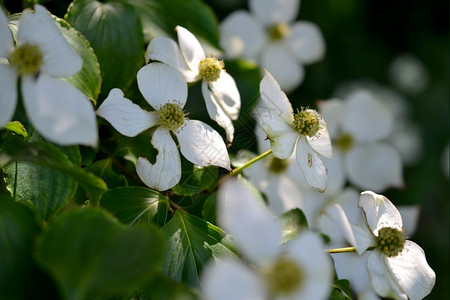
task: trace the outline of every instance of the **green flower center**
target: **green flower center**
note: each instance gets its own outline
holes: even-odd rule
[[[342,151],[342,152],[346,152],[351,149],[354,145],[354,140],[352,136],[350,134],[346,133],[341,133],[337,138],[334,143],[336,147]]]
[[[288,161],[285,159],[281,159],[274,156],[271,156],[268,160],[268,170],[272,173],[278,174],[282,173],[286,170],[288,165]]]
[[[376,238],[377,245],[377,249],[389,257],[393,257],[398,255],[403,249],[405,243],[404,232],[394,228],[390,227],[384,227],[379,230],[377,240]]]
[[[220,61],[216,58],[210,57],[211,58],[206,58],[200,61],[198,65],[199,75],[202,79],[211,82],[217,81],[223,68],[224,68],[224,62]]]
[[[277,261],[262,273],[264,279],[267,286],[269,290],[269,294],[273,297],[283,295],[288,295],[294,292],[298,291],[301,286],[303,279],[303,273],[301,269],[296,262],[284,256],[282,256],[277,259]]]
[[[283,22],[284,23],[279,23],[271,27],[269,27],[268,32],[269,38],[273,41],[280,41],[287,37],[289,35],[290,31],[289,25],[288,24]]]
[[[9,59],[10,64],[15,67],[19,74],[20,75],[32,75],[38,73],[42,64],[43,60],[43,55],[39,48],[34,45],[25,44],[16,48],[12,53]]]
[[[178,104],[168,103],[167,102],[159,111],[159,116],[158,123],[163,127],[170,130],[175,130],[179,128],[180,126],[184,124],[184,113],[182,109]]]
[[[318,115],[306,110],[303,110],[294,115],[294,127],[297,132],[303,135],[310,136],[308,137],[313,137],[318,132],[320,128],[319,123],[319,119]]]

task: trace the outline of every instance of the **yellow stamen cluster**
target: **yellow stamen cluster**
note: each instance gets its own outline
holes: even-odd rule
[[[289,35],[290,31],[289,25],[285,23],[279,23],[269,28],[268,31],[269,38],[273,41],[280,41],[287,37]]]
[[[351,149],[354,145],[354,140],[352,136],[350,134],[346,133],[343,133],[339,135],[335,141],[335,146],[343,152],[345,152]]]
[[[224,67],[224,62],[217,59],[217,58],[210,57],[204,59],[200,61],[198,65],[199,75],[202,79],[207,81],[209,82],[213,82],[218,80],[221,72]]]
[[[384,227],[379,230],[377,240],[376,238],[377,245],[377,249],[389,257],[393,257],[398,255],[404,248],[405,240],[403,231],[394,228],[388,227]]]
[[[171,103],[166,103],[159,111],[159,117],[158,121],[159,125],[167,129],[171,130],[175,130],[179,128],[180,126],[184,124],[184,113],[182,109],[179,105]]]
[[[313,137],[318,132],[320,128],[319,123],[319,119],[318,115],[308,110],[303,110],[294,115],[294,127],[297,132],[303,135],[310,136],[308,137]]]
[[[38,47],[34,45],[25,44],[18,47],[14,50],[9,58],[9,61],[12,66],[15,67],[19,74],[20,75],[32,75],[38,73],[41,67],[43,61],[43,57],[42,53]]]
[[[262,273],[264,279],[267,285],[269,292],[272,297],[292,294],[294,292],[298,291],[301,286],[303,279],[303,273],[301,269],[295,261],[284,256],[282,256],[277,259],[278,260]]]
[[[278,174],[283,173],[286,169],[288,165],[288,161],[285,159],[281,159],[274,156],[271,156],[268,160],[268,169],[271,173]]]

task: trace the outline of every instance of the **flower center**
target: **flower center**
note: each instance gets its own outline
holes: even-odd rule
[[[303,110],[294,115],[294,127],[296,131],[303,135],[308,135],[306,136],[313,137],[318,132],[320,128],[319,123],[319,119],[318,115],[314,113],[309,110]]]
[[[12,53],[9,59],[10,64],[15,67],[20,75],[30,75],[38,73],[43,61],[43,54],[37,46],[28,44],[24,44],[16,48]]]
[[[405,240],[403,231],[400,231],[397,229],[389,227],[384,227],[379,230],[377,240],[376,238],[377,245],[377,249],[389,257],[393,257],[398,255],[404,248]]]
[[[283,173],[286,169],[288,165],[288,163],[287,159],[281,159],[274,156],[273,156],[269,158],[268,163],[268,169],[271,173],[278,174]]]
[[[269,294],[273,297],[281,295],[287,295],[291,294],[296,291],[298,291],[301,286],[303,279],[303,273],[301,269],[296,262],[284,256],[282,256],[277,259],[277,261],[262,273],[266,283],[269,290]]]
[[[216,58],[210,57],[204,59],[199,62],[198,67],[200,77],[204,80],[211,82],[217,81],[223,68],[224,68],[224,61],[220,61]]]
[[[170,130],[175,130],[179,128],[184,122],[184,113],[182,109],[179,105],[170,103],[166,103],[159,111],[159,116],[158,123],[163,127]]]
[[[289,35],[290,31],[289,25],[287,23],[281,22],[283,23],[279,23],[271,27],[269,27],[268,32],[269,38],[273,41],[280,41],[282,40]]]
[[[351,149],[354,145],[354,140],[352,136],[350,134],[346,133],[341,133],[336,139],[334,143],[336,147],[342,151],[342,152],[346,152]]]

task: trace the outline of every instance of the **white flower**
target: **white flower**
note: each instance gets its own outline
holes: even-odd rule
[[[421,92],[425,89],[429,82],[429,75],[427,70],[423,63],[416,57],[414,55],[405,53],[396,57],[389,67],[389,73],[391,81],[402,91],[410,95],[416,95]]]
[[[385,197],[372,192],[367,191],[360,194],[358,205],[362,209],[365,226],[351,224],[342,213],[330,213],[332,219],[337,220],[334,224],[339,224],[342,231],[348,242],[356,248],[357,253],[361,255],[367,251],[373,250],[367,255],[367,267],[372,287],[376,293],[382,297],[388,297],[396,299],[403,299],[420,300],[430,293],[435,283],[435,274],[426,261],[425,254],[421,247],[409,240],[405,240],[405,230],[400,213],[394,205]]]
[[[307,109],[298,112],[294,115],[292,107],[288,99],[276,81],[266,70],[265,75],[261,81],[260,86],[261,102],[257,108],[256,117],[266,133],[270,141],[273,154],[280,159],[286,159],[290,157],[296,147],[296,160],[306,179],[309,184],[320,191],[324,191],[327,186],[327,171],[322,161],[319,156],[319,154],[331,159],[332,155],[332,151],[330,139],[325,121],[322,118],[315,110]]]
[[[299,10],[300,0],[292,0],[275,1],[270,0],[249,0],[250,13],[241,9],[234,12],[224,19],[220,25],[221,40],[220,44],[228,58],[235,58],[240,57],[257,61],[276,78],[283,90],[290,91],[294,89],[303,81],[304,75],[303,65],[309,64],[318,61],[324,56],[325,44],[319,28],[311,22],[301,21],[294,22]]]
[[[150,163],[147,158],[139,157],[136,168],[139,176],[146,185],[157,190],[166,190],[176,185],[181,177],[181,163],[178,149],[170,133],[172,130],[178,141],[180,150],[184,157],[194,164],[201,166],[216,165],[230,170],[230,162],[224,141],[219,134],[208,125],[200,121],[187,119],[183,111],[187,98],[187,85],[181,73],[166,65],[159,63],[151,63],[138,70],[137,79],[139,89],[144,97],[155,110],[150,112],[144,110],[126,98],[120,89],[112,89],[108,96],[98,109],[97,114],[107,120],[117,130],[124,135],[132,137],[151,127],[158,126],[153,134],[151,143],[159,152],[154,164]]]
[[[21,16],[17,36],[17,42],[15,46],[5,13],[0,9],[0,57],[7,60],[8,64],[0,62],[0,128],[5,126],[13,118],[18,99],[18,94],[16,89],[18,77],[21,77],[21,90],[23,102],[27,115],[33,125],[42,136],[55,143],[63,145],[82,144],[96,147],[98,137],[96,119],[93,106],[83,93],[75,87],[59,78],[76,74],[82,67],[82,59],[64,38],[48,11],[42,5],[35,5],[35,12],[26,9]]]
[[[252,268],[232,258],[217,258],[220,260],[206,266],[201,277],[201,287],[206,299],[222,300],[229,299],[239,300],[258,299],[327,299],[331,291],[333,272],[329,256],[324,252],[321,237],[309,231],[305,231],[285,244],[279,245],[281,234],[281,230],[277,221],[255,197],[247,187],[238,181],[232,179],[224,183],[219,190],[218,201],[218,222],[226,230],[235,236],[238,245],[243,255],[252,264]]]
[[[335,158],[340,156],[343,163],[342,171],[352,184],[361,188],[374,190],[380,192],[388,187],[394,186],[399,187],[403,186],[402,167],[402,160],[397,150],[384,141],[392,132],[394,125],[394,118],[393,113],[385,103],[379,100],[369,91],[360,89],[350,93],[344,100],[334,99],[319,102],[319,110],[326,122],[333,142]]]
[[[153,60],[162,62],[180,71],[184,76],[188,84],[202,79],[202,92],[209,116],[225,130],[229,144],[233,141],[234,131],[232,120],[236,120],[239,113],[241,102],[240,95],[234,80],[224,69],[224,63],[212,57],[207,57],[203,48],[195,36],[185,28],[178,26],[176,28],[179,45],[170,38],[159,36],[152,39],[146,51],[145,56],[146,62]]]

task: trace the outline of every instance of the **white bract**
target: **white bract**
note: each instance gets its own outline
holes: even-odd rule
[[[352,184],[364,189],[369,189],[380,192],[389,187],[399,187],[403,186],[402,167],[402,160],[398,152],[391,145],[384,141],[392,132],[394,125],[394,116],[390,108],[383,102],[377,99],[373,94],[366,90],[355,90],[342,100],[336,98],[319,102],[319,110],[326,122],[333,142],[335,158],[340,156],[343,163],[342,171]]]
[[[409,240],[405,240],[405,231],[400,213],[394,205],[385,197],[369,191],[362,192],[357,205],[362,209],[365,226],[351,224],[344,214],[336,212],[327,212],[340,228],[348,242],[355,247],[359,256],[368,251],[367,260],[367,267],[372,288],[379,296],[397,299],[403,299],[420,300],[430,293],[435,283],[435,274],[426,261],[425,254],[421,247]]]
[[[292,0],[275,1],[271,0],[249,0],[250,12],[242,10],[235,11],[222,21],[220,27],[221,39],[220,43],[225,52],[226,57],[231,58],[240,57],[257,61],[262,67],[268,70],[276,78],[283,90],[290,91],[294,89],[304,80],[304,65],[319,61],[325,54],[325,44],[320,30],[314,23],[303,21],[294,22],[299,10],[300,0]]]
[[[221,136],[210,126],[200,121],[187,119],[183,111],[187,98],[187,85],[182,74],[178,71],[166,65],[159,63],[151,63],[138,70],[137,79],[139,90],[147,101],[155,110],[150,112],[144,110],[126,98],[120,89],[112,89],[108,96],[98,109],[97,114],[107,120],[117,130],[123,135],[132,137],[152,127],[157,126],[153,134],[151,143],[158,151],[155,164],[150,163],[147,158],[139,157],[137,163],[137,172],[142,181],[150,187],[161,191],[169,189],[177,184],[181,177],[181,163],[178,148],[170,133],[173,132],[178,141],[181,152],[186,159],[198,166],[219,166],[231,170],[226,146]]]
[[[230,144],[233,140],[234,134],[234,128],[231,120],[237,120],[241,104],[240,95],[234,80],[224,69],[224,63],[213,57],[207,57],[203,48],[195,36],[185,28],[178,26],[176,28],[178,39],[178,44],[171,39],[163,36],[159,36],[152,39],[146,51],[145,56],[146,62],[153,60],[162,62],[180,71],[183,75],[188,83],[202,80],[202,92],[208,113],[211,119],[215,121],[220,126],[225,129],[227,140]]]
[[[304,174],[307,182],[313,187],[323,192],[327,186],[327,171],[319,155],[331,159],[332,155],[332,151],[330,139],[325,121],[322,118],[315,110],[308,109],[304,109],[294,114],[292,107],[288,99],[276,81],[269,72],[265,71],[265,75],[261,81],[260,86],[261,101],[257,108],[255,116],[267,135],[270,141],[273,154],[280,159],[285,159],[289,158],[295,149],[297,154],[295,154],[298,165]]]
[[[83,63],[82,59],[62,35],[48,11],[42,6],[36,4],[34,12],[28,9],[24,10],[20,19],[16,42],[15,44],[4,13],[0,8],[0,128],[4,127],[13,117],[18,102],[17,81],[21,77],[21,92],[24,106],[28,117],[35,128],[41,135],[52,142],[63,145],[82,144],[96,147],[98,138],[96,119],[93,106],[83,93],[75,87],[59,78],[74,75],[80,71]]]
[[[206,266],[201,277],[201,287],[206,299],[222,300],[275,299],[314,299],[318,300],[327,299],[331,291],[333,272],[330,257],[324,252],[321,238],[316,234],[309,231],[301,232],[298,237],[293,238],[285,244],[279,245],[281,234],[281,229],[278,222],[243,183],[233,179],[224,183],[219,190],[218,199],[218,221],[221,226],[235,237],[239,248],[244,256],[252,265],[251,267],[234,259],[219,257],[217,261]]]

